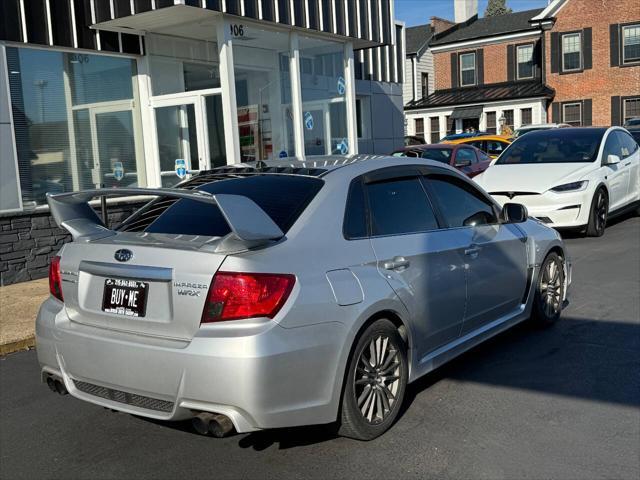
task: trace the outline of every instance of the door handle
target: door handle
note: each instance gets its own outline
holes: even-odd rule
[[[470,256],[474,258],[478,255],[481,249],[481,248],[476,246],[472,246],[468,248],[467,247],[464,251],[464,254]]]
[[[410,261],[401,256],[397,256],[392,259],[384,261],[383,264],[383,268],[387,270],[394,270],[403,269],[409,267]]]
[[[631,162],[627,162],[629,163],[625,163],[624,166],[628,166],[631,165]]]

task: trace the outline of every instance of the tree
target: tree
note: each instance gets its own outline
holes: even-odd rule
[[[506,0],[489,0],[485,11],[484,16],[487,17],[502,15],[512,13],[512,9],[506,6]]]

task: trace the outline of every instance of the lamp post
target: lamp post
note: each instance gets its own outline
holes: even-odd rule
[[[502,113],[498,120],[500,127],[500,134],[504,134],[505,125],[506,121],[506,118],[503,113]]]

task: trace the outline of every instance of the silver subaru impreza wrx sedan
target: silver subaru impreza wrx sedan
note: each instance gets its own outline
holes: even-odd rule
[[[309,162],[262,162],[217,168],[197,175],[173,189],[129,188],[75,192],[49,196],[49,205],[56,222],[74,236],[50,265],[50,298],[41,306],[36,325],[37,349],[43,380],[54,390],[109,408],[156,419],[181,420],[192,418],[197,431],[218,435],[297,425],[336,423],[341,435],[364,440],[375,438],[390,427],[399,413],[407,384],[494,335],[524,320],[545,326],[559,320],[571,279],[571,267],[563,241],[555,231],[528,217],[525,207],[514,203],[500,206],[473,182],[446,165],[422,159],[356,156],[320,158]],[[88,202],[103,195],[150,195],[154,198],[115,229],[106,228]]]

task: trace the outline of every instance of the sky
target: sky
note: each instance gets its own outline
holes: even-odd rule
[[[431,16],[436,16],[452,20],[454,17],[454,0],[395,0],[395,15],[397,20],[404,21],[407,27],[428,23]],[[520,11],[538,8],[543,8],[548,4],[547,0],[507,0],[506,5],[515,11]],[[479,16],[483,16],[487,4],[487,0],[478,0],[478,6]]]

